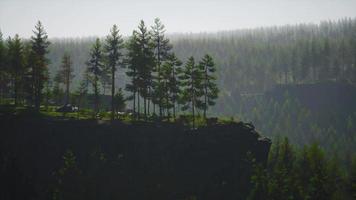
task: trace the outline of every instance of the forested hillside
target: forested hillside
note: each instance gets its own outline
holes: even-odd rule
[[[328,80],[344,80],[355,83],[356,75],[355,63],[356,57],[356,19],[344,19],[337,21],[325,21],[318,24],[304,24],[231,31],[213,33],[179,34],[168,35],[173,45],[173,50],[181,60],[185,60],[192,55],[199,58],[209,52],[215,59],[219,67],[220,83],[228,94],[235,91],[243,93],[264,92],[276,84],[293,83],[307,83]],[[51,61],[51,71],[54,72],[59,68],[61,55],[66,51],[72,55],[74,67],[77,74],[84,70],[90,46],[94,42],[95,38],[82,38],[60,39],[52,39],[48,57]]]
[[[184,61],[191,55],[199,59],[207,53],[211,54],[217,64],[218,84],[222,90],[217,105],[214,110],[217,114],[231,115],[236,112],[235,108],[236,98],[241,94],[258,94],[267,91],[277,84],[311,83],[328,80],[341,81],[356,83],[356,19],[343,19],[338,21],[325,21],[318,24],[304,24],[231,31],[212,33],[186,34],[174,34],[168,35],[173,45],[173,50],[180,59]],[[88,58],[89,49],[95,38],[67,38],[65,39],[52,39],[48,57],[51,61],[50,68],[51,75],[54,76],[61,63],[61,56],[66,51],[72,55],[74,71],[76,75],[74,83],[78,84],[80,78],[86,67],[85,63]],[[120,69],[117,81],[119,87],[125,87],[124,69]]]

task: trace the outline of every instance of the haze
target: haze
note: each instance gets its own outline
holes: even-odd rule
[[[140,19],[144,19],[149,26],[155,17],[159,17],[166,26],[168,33],[185,32],[213,32],[217,31],[266,26],[305,23],[317,23],[323,20],[336,20],[345,17],[355,17],[356,0],[350,0],[263,0],[193,0],[155,0],[151,1],[137,0],[76,0],[34,0],[30,1],[20,0],[0,0],[0,29],[5,37],[12,36],[17,33],[22,37],[29,37],[37,20],[41,20],[50,37],[69,37],[96,36],[103,36],[107,34],[113,23],[117,24],[124,35],[129,35],[137,26]]]

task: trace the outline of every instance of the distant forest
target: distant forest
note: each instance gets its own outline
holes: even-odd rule
[[[219,84],[228,95],[234,92],[249,93],[256,93],[263,92],[278,84],[303,83],[309,83],[327,80],[343,80],[352,83],[356,83],[356,19],[344,19],[337,21],[325,21],[318,24],[304,24],[231,31],[226,31],[214,33],[168,34],[167,37],[172,41],[173,51],[179,59],[185,60],[192,55],[198,59],[209,53],[215,58],[218,69]],[[67,51],[73,58],[74,73],[80,75],[85,69],[85,65],[91,44],[95,41],[95,37],[87,38],[77,38],[51,39],[48,57],[51,61],[50,70],[52,77],[59,68],[62,54]],[[77,76],[74,80],[79,80],[81,76]],[[118,78],[119,82],[124,80]]]

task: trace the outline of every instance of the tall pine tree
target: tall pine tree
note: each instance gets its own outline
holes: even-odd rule
[[[154,84],[152,85],[159,87],[160,85],[161,79],[160,72],[161,68],[161,64],[167,59],[170,54],[171,48],[172,50],[172,45],[170,44],[169,39],[165,37],[165,27],[162,23],[159,18],[155,18],[153,27],[152,25],[151,27],[151,31],[152,39],[154,47],[155,62],[156,64],[154,69],[155,73]],[[154,113],[155,111],[155,104],[159,104],[159,113],[161,117],[163,113],[163,111],[162,106],[161,106],[164,95],[159,88],[154,88],[153,96],[154,108]]]
[[[32,49],[34,58],[34,62],[32,66],[32,75],[33,89],[35,108],[38,112],[40,107],[42,96],[42,90],[44,86],[44,82],[49,78],[47,76],[46,78],[47,65],[48,67],[49,60],[45,57],[48,52],[48,47],[50,43],[48,40],[48,37],[41,22],[39,21],[38,21],[33,32],[35,34],[31,38]]]
[[[199,65],[201,70],[203,71],[202,84],[204,94],[203,95],[204,99],[201,105],[202,110],[203,109],[204,113],[203,114],[205,119],[206,117],[206,110],[207,112],[209,106],[211,106],[215,105],[215,101],[218,97],[218,93],[219,91],[216,83],[215,82],[216,78],[214,74],[216,71],[215,63],[214,63],[213,59],[210,55],[206,54],[203,58]]]
[[[62,62],[60,71],[58,72],[59,74],[59,78],[62,84],[63,83],[65,87],[65,104],[68,104],[70,99],[69,100],[70,94],[70,85],[71,81],[74,77],[73,72],[72,63],[70,55],[67,53],[65,53],[62,58]]]
[[[179,77],[181,70],[180,65],[181,67],[182,63],[175,55],[176,54],[171,54],[161,67],[160,73],[161,79],[159,87],[157,87],[163,94],[163,98],[161,106],[164,108],[168,116],[171,116],[169,111],[172,107],[173,109],[173,116],[175,120],[176,114],[176,103],[178,99],[179,93],[180,95],[179,81],[178,77]]]
[[[23,82],[24,68],[25,70],[23,63],[23,46],[21,40],[17,34],[16,34],[14,38],[12,40],[9,36],[8,43],[8,64],[10,68],[10,73],[12,78],[12,82],[14,94],[15,105],[18,105],[21,97],[20,93],[23,91]]]
[[[193,122],[193,128],[195,128],[195,118],[197,105],[201,105],[201,101],[200,98],[203,94],[202,85],[202,75],[201,71],[195,61],[193,57],[190,57],[186,63],[183,70],[181,77],[180,76],[181,82],[182,87],[183,85],[182,97],[182,101],[183,105],[182,110],[186,110],[190,108],[192,112]]]
[[[131,83],[126,85],[127,90],[133,93],[132,97],[134,101],[134,110],[136,113],[136,95],[137,97],[137,112],[139,118],[140,112],[141,107],[140,102],[140,97],[142,97],[144,102],[144,115],[146,119],[149,113],[149,106],[148,102],[151,96],[152,80],[152,73],[155,61],[153,51],[153,46],[151,42],[151,37],[148,32],[145,23],[141,20],[137,30],[133,31],[133,33],[127,45],[128,52],[126,62],[129,69],[126,74],[131,78]]]
[[[107,36],[106,41],[105,50],[107,59],[107,63],[110,69],[111,73],[111,118],[113,121],[115,114],[114,115],[115,108],[115,104],[114,100],[115,96],[115,74],[117,70],[117,66],[121,65],[120,64],[120,59],[122,55],[121,50],[122,52],[123,45],[123,41],[122,37],[119,33],[119,29],[118,29],[117,25],[113,25],[113,26],[110,32],[110,35]]]
[[[103,60],[103,56],[101,43],[99,38],[97,38],[90,51],[90,57],[86,64],[87,64],[88,68],[87,67],[88,73],[88,77],[93,87],[94,93],[94,106],[95,116],[96,118],[98,111],[99,113],[99,80],[102,73],[103,65],[104,67]]]
[[[3,36],[1,30],[0,33],[0,103],[1,103],[4,97],[5,89],[6,87],[7,71],[5,63],[6,55],[6,48],[3,40]]]

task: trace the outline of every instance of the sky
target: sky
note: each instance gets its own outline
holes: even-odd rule
[[[0,0],[0,29],[4,37],[11,36],[18,34],[22,37],[29,38],[38,19],[42,22],[49,37],[69,37],[106,36],[113,24],[117,24],[122,34],[126,36],[132,33],[142,18],[148,26],[152,25],[154,18],[159,17],[166,27],[168,33],[183,33],[212,32],[268,26],[304,23],[318,23],[322,20],[335,20],[346,17],[356,18],[356,0]]]

